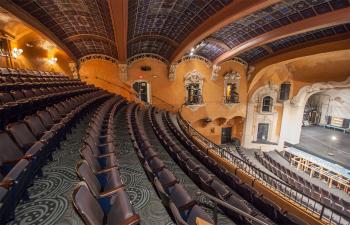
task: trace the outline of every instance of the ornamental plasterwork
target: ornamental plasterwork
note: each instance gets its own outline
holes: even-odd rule
[[[143,59],[144,58],[151,58],[161,62],[167,65],[169,64],[168,60],[167,60],[160,56],[156,54],[150,53],[140,53],[142,54],[138,54],[132,57],[127,60],[127,63],[129,67],[133,65],[133,64],[139,60]]]
[[[169,80],[174,81],[176,78],[176,64],[171,64],[169,70],[169,77],[168,75]]]
[[[126,64],[120,64],[118,65],[119,69],[119,75],[121,80],[123,81],[127,81],[128,77],[127,71],[128,69],[128,65]]]
[[[78,79],[79,77],[77,65],[75,62],[69,62],[69,67],[72,73],[74,79]]]
[[[228,72],[230,73],[226,73],[224,76],[224,79],[228,81],[235,81],[240,79],[240,74],[236,72]]]
[[[186,86],[191,83],[198,83],[202,85],[203,83],[204,78],[201,73],[200,73],[196,70],[194,70],[186,74],[184,78],[185,82],[185,86]]]
[[[79,65],[85,62],[93,60],[99,60],[108,61],[115,64],[118,64],[118,60],[112,57],[106,55],[100,54],[89,54],[91,55],[87,55],[79,59]]]
[[[231,61],[236,62],[243,65],[246,69],[247,69],[249,65],[248,64],[247,62],[242,59],[238,58],[239,57],[236,57],[232,58],[224,62],[228,62]]]
[[[219,66],[215,64],[214,64],[212,69],[211,80],[215,80],[214,81],[217,79],[219,71],[220,71],[221,67],[222,66]]]
[[[213,65],[211,61],[203,57],[198,55],[194,55],[190,56],[191,55],[187,55],[183,57],[177,62],[178,65],[190,60],[196,59],[201,61],[205,63],[208,68],[212,68]]]

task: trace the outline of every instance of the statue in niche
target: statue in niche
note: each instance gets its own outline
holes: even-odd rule
[[[184,80],[185,85],[186,95],[185,104],[188,105],[199,105],[203,103],[202,92],[203,81],[203,77],[198,71],[194,70],[192,72],[188,73],[185,77],[185,82]]]
[[[225,73],[224,79],[225,85],[224,83],[225,91],[224,95],[225,99],[224,100],[225,104],[230,104],[239,103],[239,93],[240,75],[236,72],[231,72],[226,74]]]

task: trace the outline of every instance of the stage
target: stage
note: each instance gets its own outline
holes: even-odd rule
[[[324,159],[338,164],[349,169],[350,169],[350,134],[343,133],[343,132],[326,128],[319,126],[314,126],[310,127],[303,127],[301,132],[300,143],[296,147],[304,151],[317,156]]]

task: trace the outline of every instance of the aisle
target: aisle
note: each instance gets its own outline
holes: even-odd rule
[[[174,224],[169,216],[160,199],[156,193],[152,185],[149,181],[140,163],[136,154],[133,149],[129,134],[128,134],[126,118],[125,107],[118,112],[116,117],[115,132],[116,138],[115,142],[117,151],[117,156],[120,167],[120,171],[123,183],[126,185],[126,190],[129,196],[129,198],[136,211],[141,216],[141,224],[154,225],[170,225]]]

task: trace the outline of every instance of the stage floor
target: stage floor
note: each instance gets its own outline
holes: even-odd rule
[[[319,157],[338,164],[349,169],[350,169],[350,134],[346,134],[342,132],[326,128],[319,126],[313,127],[303,127],[301,134],[300,143],[296,146],[300,148],[306,152],[313,154]],[[336,140],[332,140],[332,136],[336,136]],[[329,153],[334,154],[332,157]]]

